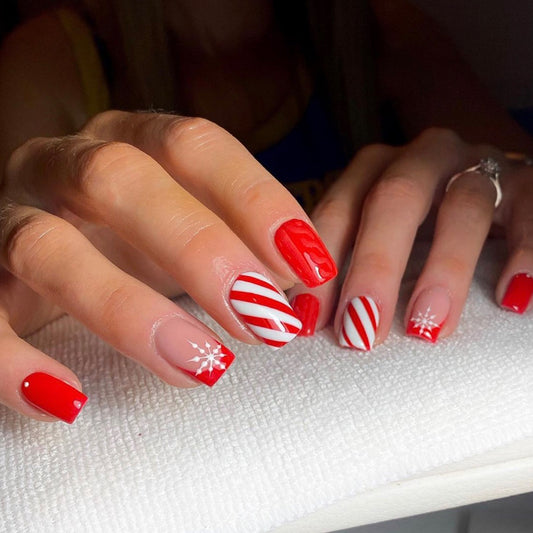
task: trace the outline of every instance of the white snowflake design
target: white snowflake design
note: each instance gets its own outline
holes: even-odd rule
[[[434,328],[439,327],[438,323],[434,322],[436,315],[431,313],[430,307],[428,307],[423,315],[419,310],[416,317],[410,319],[414,324],[413,328],[418,329],[420,335],[424,336],[432,341],[432,335],[431,333]]]
[[[206,341],[203,348],[197,344],[190,341],[189,342],[194,349],[198,351],[200,355],[197,355],[191,359],[189,359],[189,362],[195,362],[200,363],[196,371],[195,375],[199,375],[206,371],[210,374],[215,370],[226,370],[226,364],[220,360],[226,355],[222,353],[222,346],[217,343],[216,347],[213,348],[210,343]]]

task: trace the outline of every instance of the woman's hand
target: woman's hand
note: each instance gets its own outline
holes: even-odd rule
[[[533,292],[533,167],[508,163],[502,153],[492,147],[468,145],[450,130],[428,129],[403,149],[375,144],[360,151],[315,210],[312,219],[337,263],[342,266],[353,246],[350,264],[343,282],[334,318],[334,329],[341,346],[369,350],[386,339],[393,319],[401,280],[418,230],[433,208],[437,209],[433,241],[429,255],[411,296],[405,314],[406,333],[431,342],[451,334],[458,324],[479,255],[493,222],[504,228],[511,253],[496,288],[496,299],[502,306],[523,313]],[[291,302],[303,322],[303,334],[311,334],[328,322],[334,310],[340,282],[334,281],[314,290],[296,287],[290,293]],[[503,200],[495,210],[496,189],[487,176],[476,172],[463,173],[445,192],[446,186],[452,176],[474,165],[487,156],[494,158],[502,166],[501,181]]]
[[[39,326],[63,310],[73,315],[109,343],[174,386],[213,385],[232,362],[235,356],[219,342],[214,333],[161,294],[176,295],[181,287],[234,337],[250,344],[262,342],[278,349],[297,335],[301,325],[281,291],[299,281],[315,287],[336,276],[336,266],[294,198],[254,160],[242,145],[221,128],[208,121],[156,114],[110,111],[93,118],[79,134],[65,137],[32,139],[16,150],[7,162],[0,205],[0,258],[5,271],[0,282],[0,401],[26,415],[43,420],[52,419],[41,411],[72,422],[85,402],[78,381],[72,372],[18,337]]]

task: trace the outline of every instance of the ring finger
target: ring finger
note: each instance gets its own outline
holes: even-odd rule
[[[476,264],[489,231],[493,217],[495,200],[495,188],[483,170],[458,174],[444,196],[437,218],[433,243],[428,258],[411,297],[406,314],[406,334],[434,343],[441,336],[446,336],[455,329],[465,302]]]

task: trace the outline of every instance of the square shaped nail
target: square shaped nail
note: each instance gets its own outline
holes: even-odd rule
[[[527,273],[518,273],[510,281],[501,303],[502,307],[517,313],[522,314],[526,311],[533,295],[533,276]]]
[[[302,220],[292,219],[282,224],[275,233],[275,243],[283,257],[306,286],[313,287],[323,284],[336,276],[337,268],[332,258],[321,239],[311,226]]]
[[[238,276],[229,294],[231,304],[254,335],[263,342],[274,349],[280,348],[297,336],[301,329],[302,325],[289,304],[286,297],[263,275],[253,272],[247,272]]]
[[[87,397],[83,393],[64,381],[46,373],[40,372],[36,372],[27,376],[23,381],[21,385],[21,392],[26,401],[33,406],[52,416],[71,424],[74,422],[87,400]]]

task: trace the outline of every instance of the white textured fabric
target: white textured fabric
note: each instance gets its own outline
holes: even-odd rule
[[[402,313],[419,264],[412,264],[405,280],[396,321],[388,341],[367,354],[339,348],[328,330],[310,339],[298,338],[276,353],[265,347],[249,348],[226,339],[239,355],[234,365],[212,390],[205,387],[187,391],[171,388],[110,348],[69,317],[60,319],[31,337],[30,341],[71,367],[79,376],[90,399],[75,425],[45,424],[26,419],[0,406],[0,530],[12,532],[255,532],[266,531],[341,499],[533,435],[533,314],[518,316],[500,309],[493,301],[493,286],[502,264],[503,246],[492,246],[480,264],[459,329],[453,336],[434,345],[403,336]],[[213,325],[186,297],[179,302]]]

